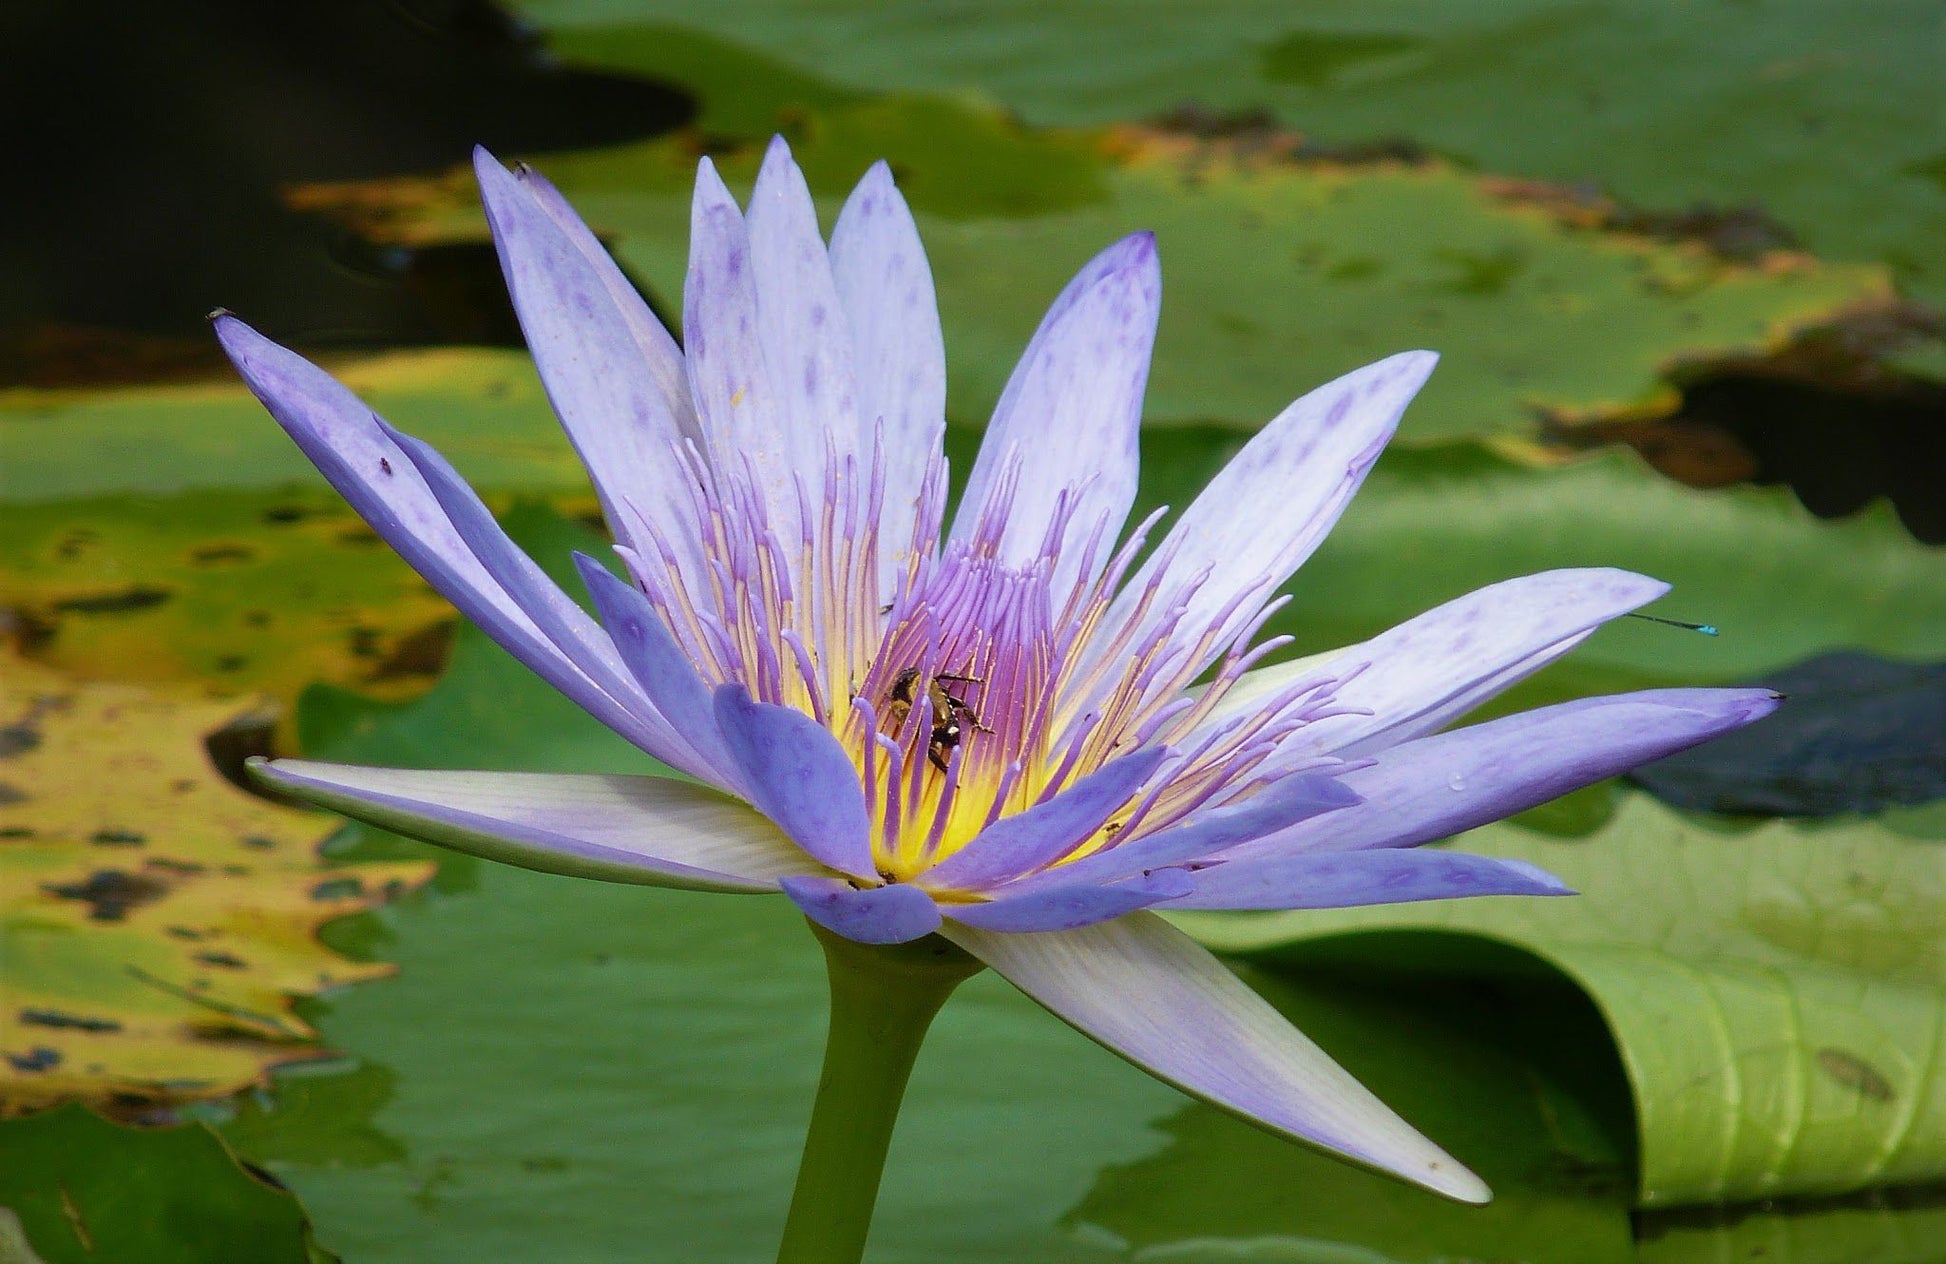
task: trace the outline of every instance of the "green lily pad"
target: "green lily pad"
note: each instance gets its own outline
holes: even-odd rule
[[[1938,842],[1900,837],[1866,820],[1810,828],[1778,822],[1737,833],[1716,830],[1632,794],[1611,822],[1591,839],[1560,842],[1505,823],[1472,831],[1457,842],[1465,850],[1528,860],[1556,872],[1583,895],[1561,900],[1486,900],[1325,913],[1183,915],[1180,921],[1205,942],[1227,951],[1264,954],[1365,930],[1445,930],[1523,949],[1574,979],[1600,1007],[1613,1032],[1634,1091],[1641,1149],[1640,1198],[1647,1206],[1833,1193],[1946,1179],[1946,1053],[1938,1036],[1946,1021],[1946,864]]]
[[[7,470],[0,501],[22,502],[80,499],[106,493],[164,495],[199,489],[279,489],[294,484],[322,485],[323,478],[238,381],[85,389],[0,389],[0,458]],[[390,421],[439,445],[466,475],[489,488],[584,491],[587,479],[560,435],[528,356],[519,352],[458,348],[327,359],[326,364]]]
[[[166,497],[100,496],[74,501],[0,503],[0,598],[32,631],[27,648],[36,660],[77,676],[155,682],[201,680],[234,692],[260,691],[288,704],[308,681],[325,680],[381,691],[422,689],[441,668],[455,618],[453,611],[327,488],[299,485],[267,492],[201,491]]]
[[[1407,346],[1437,346],[1447,359],[1401,430],[1407,444],[1486,436],[1532,439],[1542,414],[1672,410],[1677,400],[1664,375],[1689,360],[1772,350],[1801,330],[1894,301],[1883,269],[1829,266],[1795,254],[1735,263],[1694,248],[1586,228],[1512,187],[1442,163],[1357,165],[1290,161],[1249,148],[1126,130],[1052,137],[1067,149],[1084,148],[1106,195],[1053,206],[986,207],[953,195],[958,150],[930,142],[897,166],[914,196],[942,307],[948,358],[948,414],[966,423],[983,421],[1047,304],[1084,261],[1116,238],[1141,228],[1155,231],[1164,263],[1165,300],[1144,417],[1153,425],[1211,421],[1254,430],[1309,387]],[[676,139],[554,159],[539,164],[599,230],[613,234],[618,255],[672,311],[681,293],[688,248],[688,184],[696,155]],[[415,244],[478,239],[486,230],[467,180],[459,174],[314,188],[293,195],[380,238]],[[796,132],[794,151],[830,213],[873,156],[927,135],[928,98],[876,102],[871,127],[858,126],[860,106],[841,116],[811,115]],[[732,186],[748,188],[760,149],[754,143],[716,156]],[[941,192],[929,200],[915,196],[932,181]],[[980,189],[996,181],[974,169]]]
[[[682,23],[699,39],[735,41],[828,96],[869,91],[980,92],[1039,124],[1092,125],[1162,114],[1193,103],[1209,118],[1255,113],[1342,143],[1403,136],[1491,170],[1570,183],[1599,182],[1637,205],[1671,211],[1759,204],[1821,255],[1889,262],[1919,298],[1946,304],[1941,228],[1946,222],[1946,169],[1937,114],[1937,45],[1916,33],[1935,30],[1936,14],[1923,0],[1847,5],[1788,0],[1753,9],[1733,4],[1648,9],[1615,1],[1505,0],[1461,6],[1421,0],[1375,9],[1346,0],[1295,8],[1275,0],[1226,5],[1219,17],[1197,3],[1145,4],[1139,23],[1109,21],[1095,4],[1043,3],[989,7],[961,22],[926,20],[860,1],[811,5],[765,0],[724,8],[608,0],[520,0],[556,47],[582,64],[671,76],[700,89],[709,112],[718,83],[686,72],[681,54],[632,37],[633,24]],[[807,89],[781,89],[787,102],[818,105]]]
[[[222,1140],[201,1123],[162,1129],[120,1127],[77,1105],[28,1118],[0,1121],[0,1208],[16,1215],[24,1243],[45,1264],[207,1264],[211,1261],[250,1261],[254,1264],[330,1264],[332,1257],[314,1247],[302,1207],[289,1193],[246,1171]],[[0,1259],[25,1259],[6,1252],[6,1226],[0,1226]]]
[[[293,1010],[293,998],[386,975],[385,963],[348,960],[318,942],[318,926],[423,884],[432,868],[419,860],[345,867],[321,862],[315,850],[329,829],[323,817],[258,800],[228,784],[209,763],[202,740],[236,714],[239,705],[130,685],[77,682],[30,663],[6,659],[0,707],[9,718],[0,779],[0,947],[6,963],[0,989],[0,1117],[76,1099],[125,1111],[227,1096],[262,1079],[275,1064],[320,1056],[315,1030]]]

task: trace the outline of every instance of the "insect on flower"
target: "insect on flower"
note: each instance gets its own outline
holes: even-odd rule
[[[824,240],[802,175],[778,139],[741,209],[705,158],[696,185],[680,349],[557,191],[535,172],[477,156],[483,198],[513,297],[550,399],[592,477],[628,577],[580,558],[593,617],[520,552],[439,453],[388,426],[330,376],[225,314],[216,332],[253,391],[348,500],[435,586],[514,655],[644,751],[694,779],[390,770],[285,759],[256,768],[277,789],[371,822],[512,864],[615,881],[744,893],[781,891],[831,936],[883,946],[941,935],[1114,1052],[1227,1111],[1461,1199],[1484,1200],[1485,1186],[1371,1095],[1157,909],[1328,907],[1472,895],[1564,893],[1557,879],[1519,862],[1416,848],[1748,723],[1775,706],[1767,691],[1684,689],[1588,699],[1454,729],[1452,722],[1666,587],[1622,570],[1563,570],[1503,581],[1329,656],[1263,666],[1286,641],[1258,639],[1281,586],[1329,531],[1435,363],[1429,352],[1399,354],[1314,390],[1266,424],[1152,548],[1160,513],[1125,530],[1136,487],[1137,429],[1161,294],[1156,242],[1140,233],[1109,246],[1057,297],[1002,393],[950,524],[946,521],[945,361],[930,273],[914,222],[883,163],[866,173]]]

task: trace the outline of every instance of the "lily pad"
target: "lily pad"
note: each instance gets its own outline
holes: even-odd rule
[[[1946,1054],[1937,1035],[1946,1021],[1946,866],[1938,842],[1900,837],[1866,820],[1812,827],[1781,823],[1726,834],[1635,794],[1595,838],[1560,842],[1505,823],[1462,835],[1463,849],[1542,864],[1584,893],[1579,898],[1550,901],[1492,900],[1327,913],[1182,915],[1182,925],[1220,950],[1271,956],[1356,932],[1444,930],[1522,949],[1565,973],[1590,995],[1609,1022],[1633,1087],[1641,1148],[1640,1199],[1646,1206],[1850,1192],[1871,1185],[1915,1184],[1946,1179]]]
[[[195,492],[169,497],[98,497],[77,501],[0,503],[0,599],[29,630],[26,647],[35,660],[77,676],[162,683],[197,679],[235,692],[261,691],[286,704],[311,680],[353,683],[377,691],[422,689],[441,669],[456,615],[328,489],[300,485],[270,492]]]
[[[7,968],[1,982],[0,1115],[76,1099],[124,1110],[225,1096],[261,1079],[271,1066],[320,1055],[315,1030],[293,1009],[294,998],[389,974],[390,965],[349,960],[319,944],[314,931],[329,919],[365,909],[425,882],[432,867],[420,861],[347,867],[321,864],[315,849],[332,828],[324,817],[263,802],[229,785],[209,762],[202,740],[238,713],[238,704],[129,685],[78,682],[29,662],[4,663],[5,802],[0,807],[0,928]]]
[[[197,489],[280,489],[293,484],[323,485],[323,479],[240,382],[226,381],[100,389],[0,389],[0,458],[6,470],[0,501],[27,502],[80,499],[106,493],[164,495]],[[333,358],[325,362],[389,420],[439,445],[469,477],[490,488],[587,490],[586,477],[560,434],[532,366],[525,352],[458,348]]]
[[[331,1259],[312,1245],[303,1210],[291,1194],[244,1169],[226,1144],[201,1123],[162,1129],[120,1127],[75,1104],[33,1117],[0,1122],[0,1207],[16,1216],[26,1245],[45,1264],[206,1264],[210,1261],[250,1261],[254,1264],[330,1264]],[[11,1263],[19,1258],[6,1252],[5,1228],[0,1226],[0,1256]]]
[[[1144,417],[1153,426],[1207,421],[1254,430],[1307,388],[1407,346],[1437,346],[1447,358],[1400,432],[1406,444],[1476,437],[1534,440],[1540,416],[1673,412],[1680,400],[1666,376],[1690,360],[1773,351],[1806,329],[1896,303],[1888,273],[1870,266],[1834,266],[1780,251],[1743,263],[1691,246],[1585,227],[1549,200],[1441,162],[1344,164],[1303,160],[1283,151],[1126,128],[1056,136],[1065,149],[1084,148],[1105,195],[1053,206],[988,207],[963,199],[946,215],[915,195],[934,180],[950,201],[958,150],[929,141],[898,166],[914,196],[942,307],[948,359],[948,415],[967,424],[983,421],[1047,304],[1085,259],[1127,232],[1154,230],[1164,263],[1166,295]],[[543,160],[541,165],[671,313],[687,264],[688,185],[696,154],[679,139]],[[376,238],[419,246],[482,238],[486,227],[464,174],[300,189],[294,196]],[[925,98],[878,103],[873,127],[814,114],[795,130],[794,150],[830,215],[875,153],[924,135]],[[715,155],[732,186],[748,188],[760,149],[753,143]]]
[[[1791,704],[1764,723],[1638,769],[1630,777],[1666,802],[1695,810],[1788,816],[1819,816],[1876,812],[1892,806],[1925,804],[1946,796],[1946,662],[1905,663],[1839,650],[1767,675],[1759,684],[1787,695]]]
[[[1918,297],[1946,303],[1940,236],[1946,183],[1936,108],[1937,46],[1914,34],[1933,30],[1937,14],[1922,0],[1837,6],[1814,0],[1649,9],[1612,0],[1503,0],[1463,6],[1420,0],[1374,8],[1344,0],[1295,8],[1275,0],[1226,5],[1219,20],[1197,3],[1145,4],[1140,22],[1113,22],[1091,3],[1037,3],[985,8],[968,21],[942,22],[859,0],[813,6],[770,0],[714,9],[662,0],[519,0],[556,47],[583,65],[674,76],[701,89],[707,113],[714,83],[684,76],[679,54],[630,37],[635,24],[675,23],[742,46],[798,78],[815,76],[823,93],[977,91],[1041,125],[1095,125],[1199,106],[1206,115],[1300,126],[1339,143],[1403,136],[1490,170],[1577,184],[1599,181],[1636,205],[1683,211],[1701,204],[1737,209],[1756,202],[1821,255],[1890,262]]]

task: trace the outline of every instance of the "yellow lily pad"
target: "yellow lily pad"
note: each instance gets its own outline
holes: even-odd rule
[[[318,942],[316,929],[333,918],[362,910],[426,882],[434,868],[425,862],[330,866],[317,850],[336,825],[325,817],[264,802],[227,783],[208,759],[203,739],[249,706],[137,685],[77,681],[36,664],[10,658],[0,673],[0,959],[0,1114],[22,1113],[73,1099],[126,1113],[161,1104],[222,1097],[263,1079],[270,1067],[324,1053],[293,999],[389,974],[393,966],[347,959]]]

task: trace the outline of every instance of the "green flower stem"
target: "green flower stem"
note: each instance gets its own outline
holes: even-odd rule
[[[906,944],[882,946],[855,943],[811,924],[825,951],[831,991],[831,1012],[824,1063],[792,1201],[778,1256],[779,1264],[856,1264],[863,1254],[887,1152],[908,1077],[931,1020],[957,985],[983,967],[979,961],[936,935]]]

